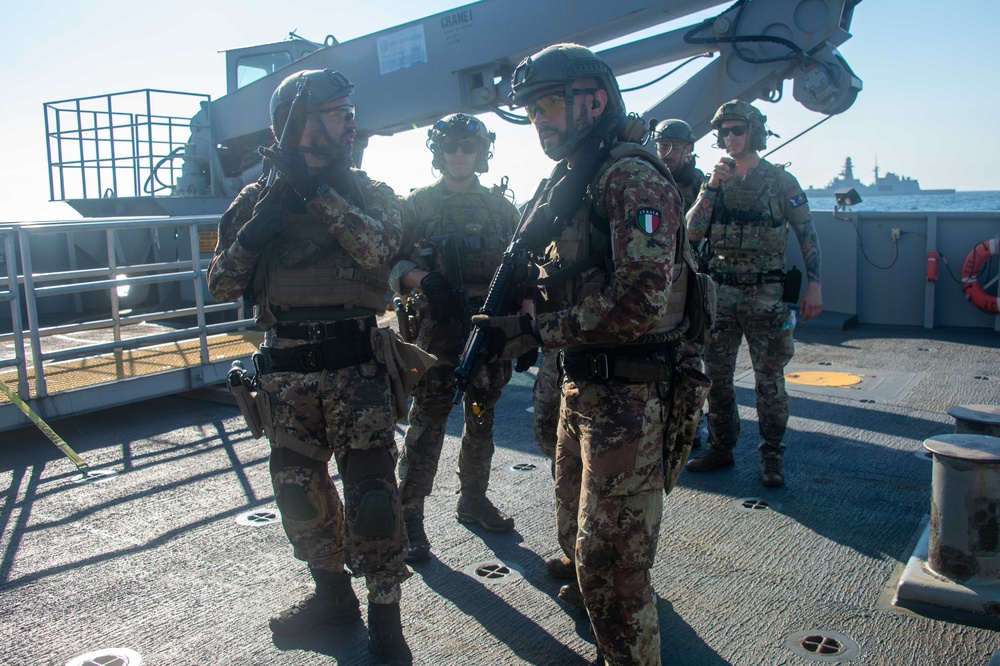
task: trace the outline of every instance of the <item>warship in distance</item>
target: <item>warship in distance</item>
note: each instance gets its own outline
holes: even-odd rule
[[[881,195],[953,194],[955,189],[921,189],[918,181],[909,177],[899,175],[887,171],[884,176],[879,176],[879,168],[876,161],[874,169],[875,182],[870,185],[864,184],[853,175],[853,165],[851,157],[846,157],[843,169],[838,176],[832,180],[823,188],[809,188],[805,190],[807,196],[834,196],[836,191],[847,188],[855,189],[859,194],[868,196]]]

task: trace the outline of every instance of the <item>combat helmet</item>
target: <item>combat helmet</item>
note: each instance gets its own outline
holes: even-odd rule
[[[653,136],[654,142],[668,142],[677,141],[692,144],[697,140],[690,125],[684,121],[679,119],[668,119],[659,123],[656,127]]]
[[[550,46],[525,59],[515,68],[508,97],[515,106],[525,106],[537,99],[545,92],[561,85],[566,103],[567,128],[568,140],[548,155],[554,159],[563,159],[571,155],[578,144],[595,126],[582,133],[576,132],[573,120],[573,82],[580,77],[592,77],[598,81],[598,88],[605,90],[608,96],[608,105],[604,115],[616,118],[619,129],[625,125],[625,106],[616,77],[610,67],[589,49],[578,44],[564,43]]]
[[[481,145],[477,153],[476,163],[474,169],[475,173],[484,173],[488,171],[488,161],[492,156],[491,146],[495,140],[495,133],[488,131],[484,123],[475,117],[461,113],[457,113],[441,119],[432,125],[428,132],[427,147],[433,153],[432,166],[439,171],[443,171],[445,164],[443,144],[446,139],[458,140],[471,138],[479,141]]]
[[[741,100],[736,99],[725,103],[718,109],[711,122],[713,129],[717,130],[721,127],[721,123],[726,120],[736,120],[748,123],[749,139],[747,145],[750,150],[757,151],[765,149],[767,132],[765,128],[766,117],[755,107],[749,103]],[[720,138],[718,142],[718,147],[725,149],[725,142]]]
[[[292,102],[297,92],[299,82],[304,79],[309,79],[309,95],[307,99],[307,109],[313,111],[329,101],[354,94],[354,86],[343,74],[329,69],[320,70],[304,70],[286,77],[275,90],[270,101],[270,113],[275,136],[280,138]]]

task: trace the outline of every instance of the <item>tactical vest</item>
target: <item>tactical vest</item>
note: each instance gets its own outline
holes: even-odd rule
[[[281,238],[261,256],[257,269],[254,290],[261,307],[268,308],[278,321],[325,321],[359,317],[384,310],[386,292],[389,288],[387,266],[372,270],[363,269],[330,233],[327,225],[310,213],[286,213],[284,230]]]
[[[766,162],[762,161],[760,166],[752,170],[744,179],[730,178],[723,184],[713,212],[710,231],[713,255],[711,268],[723,268],[730,260],[752,258],[756,270],[761,271],[780,269],[784,266],[784,252],[788,238],[788,225],[781,208],[784,195],[781,180],[781,170]]]
[[[577,210],[568,226],[546,248],[547,261],[541,266],[544,277],[539,281],[542,286],[544,304],[538,311],[554,312],[579,303],[590,294],[609,284],[614,264],[611,248],[609,223],[605,211],[600,210],[593,195],[604,175],[617,161],[629,157],[640,157],[656,168],[670,184],[674,184],[671,174],[664,164],[637,144],[619,143],[613,147],[607,160],[599,167],[581,207]],[[677,249],[672,272],[672,285],[666,313],[648,335],[670,332],[685,325],[685,303],[690,269],[683,250],[687,246],[683,223],[678,228]]]
[[[466,193],[449,193],[443,196],[445,188],[440,184],[431,188],[427,193],[422,214],[420,238],[428,239],[433,237],[454,234],[458,244],[458,255],[462,278],[465,284],[489,284],[507,246],[511,230],[505,229],[497,206],[489,200],[491,196],[481,185]],[[416,260],[421,269],[442,271],[441,266],[432,265],[429,255],[422,255]]]

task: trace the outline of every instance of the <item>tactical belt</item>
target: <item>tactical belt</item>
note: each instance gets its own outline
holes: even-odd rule
[[[565,350],[560,353],[560,362],[565,376],[574,382],[585,381],[600,383],[615,381],[626,383],[647,383],[661,381],[669,381],[672,375],[674,348],[660,345],[652,347],[644,346],[632,348],[624,347],[589,347],[576,350]]]
[[[785,273],[781,270],[777,270],[759,273],[740,273],[713,271],[711,275],[717,284],[736,286],[750,286],[767,283],[780,283],[785,281]]]
[[[349,337],[342,337],[316,344],[303,345],[291,348],[281,349],[262,347],[259,353],[253,357],[259,374],[268,374],[278,372],[297,372],[304,373],[317,372],[325,369],[333,371],[368,362],[372,359],[372,344],[369,334],[355,334]]]
[[[376,320],[375,316],[344,320],[325,323],[316,323],[296,325],[278,324],[275,328],[275,336],[279,338],[315,342],[319,342],[358,335],[367,332],[376,327]]]

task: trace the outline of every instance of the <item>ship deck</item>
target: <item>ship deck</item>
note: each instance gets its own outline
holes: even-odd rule
[[[985,616],[903,610],[891,604],[896,583],[922,532],[930,502],[931,463],[921,448],[924,439],[954,430],[947,408],[962,404],[1000,404],[1000,352],[995,331],[863,327],[844,332],[801,327],[796,331],[797,353],[788,371],[849,371],[861,380],[850,389],[789,384],[791,399],[786,488],[766,489],[757,478],[752,376],[745,349],[739,358],[738,398],[744,425],[733,469],[707,474],[684,473],[666,502],[653,578],[659,609],[663,663],[696,666],[849,663],[891,666],[918,665],[985,666],[1000,645],[996,622]],[[354,665],[368,663],[364,625],[325,629],[296,638],[274,639],[266,619],[310,590],[306,567],[294,559],[278,521],[267,469],[267,443],[250,437],[235,407],[205,391],[132,404],[55,421],[50,425],[94,469],[118,472],[91,483],[75,483],[79,471],[34,427],[0,433],[0,649],[5,665],[66,664],[85,654],[104,651],[89,664],[146,664]],[[433,554],[403,586],[403,625],[418,665],[589,664],[595,653],[584,614],[556,599],[560,582],[547,577],[543,561],[557,554],[551,476],[531,437],[531,374],[515,375],[497,410],[492,497],[518,521],[514,533],[498,535],[460,525],[453,517],[460,415],[452,413],[435,490],[427,503],[427,527]],[[827,639],[829,653],[811,652],[804,635]]]

